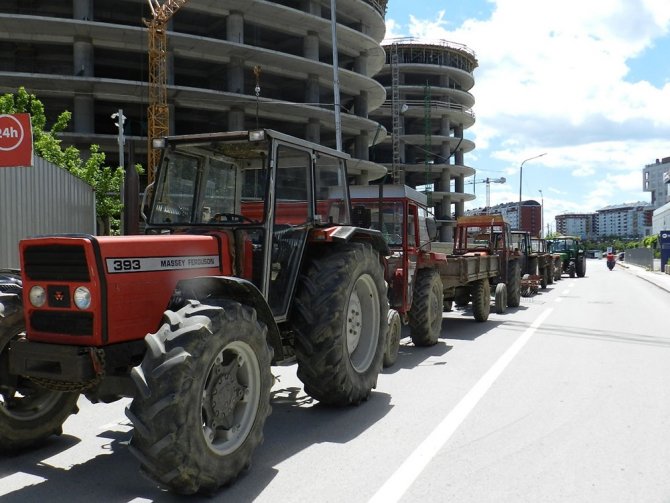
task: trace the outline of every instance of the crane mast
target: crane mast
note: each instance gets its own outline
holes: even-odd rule
[[[159,151],[153,147],[153,140],[169,135],[169,110],[167,100],[167,25],[172,16],[189,0],[168,0],[162,3],[158,0],[147,0],[153,17],[149,20],[143,20],[148,29],[149,84],[148,109],[148,157],[147,161],[148,183],[153,182],[159,158]]]

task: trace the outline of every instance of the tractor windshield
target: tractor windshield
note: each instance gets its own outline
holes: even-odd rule
[[[169,224],[254,223],[262,219],[266,177],[266,168],[262,158],[242,160],[222,155],[214,155],[210,152],[198,152],[196,148],[185,152],[173,152],[165,156],[163,167],[157,186],[154,207],[149,223],[158,224]],[[243,203],[259,206],[257,210],[248,215],[242,212]]]

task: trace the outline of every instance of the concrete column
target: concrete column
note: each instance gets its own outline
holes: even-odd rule
[[[464,175],[457,175],[455,178],[455,193],[464,193]],[[464,214],[464,201],[460,201],[455,204],[455,213],[456,219]]]
[[[370,179],[369,180],[369,175],[367,171],[362,171],[361,174],[356,176],[355,179],[355,185],[369,185]]]
[[[319,61],[320,57],[319,46],[320,41],[318,33],[309,30],[303,40],[303,56],[307,59]]]
[[[75,95],[74,100],[73,126],[75,133],[95,133],[94,122],[94,100],[92,96],[88,95]]]
[[[73,19],[80,20],[93,20],[93,0],[73,0]]]
[[[302,10],[315,16],[321,17],[322,15],[321,3],[316,0],[303,0]]]
[[[73,47],[73,65],[74,75],[79,76],[85,76],[90,77],[94,75],[94,58],[92,40],[88,37],[81,37],[77,36],[74,40]]]
[[[241,58],[231,58],[227,68],[227,91],[235,93],[244,93],[244,60]],[[240,43],[244,43],[244,17],[240,12],[232,11],[226,19],[226,26],[227,40],[231,42]]]
[[[354,71],[359,74],[368,76],[368,53],[364,51],[360,53],[358,57],[355,58],[354,63]]]
[[[454,164],[459,165],[463,165],[464,161],[463,160],[464,157],[463,152],[460,148],[458,150],[454,152]]]
[[[369,160],[369,143],[368,132],[364,130],[361,130],[355,139],[355,146],[354,157],[360,159],[365,160]]]
[[[244,18],[242,13],[237,11],[231,11],[229,15],[226,19],[226,26],[227,40],[231,42],[240,43],[240,44],[244,43]]]
[[[368,93],[365,91],[361,91],[359,95],[354,98],[355,115],[364,118],[368,118]]]
[[[230,109],[228,116],[228,131],[241,131],[246,129],[245,124],[245,117],[244,110],[236,107]]]
[[[305,103],[320,103],[320,92],[319,79],[318,75],[314,75],[310,74],[307,79],[305,86]]]
[[[305,135],[305,139],[312,142],[316,143],[320,143],[320,123],[318,119],[310,118],[306,126]]]
[[[451,127],[450,120],[448,116],[444,116],[441,118],[440,127],[440,135],[445,136],[451,136]]]
[[[234,93],[244,93],[244,86],[245,82],[244,77],[244,60],[236,57],[231,59],[227,66],[227,91]]]

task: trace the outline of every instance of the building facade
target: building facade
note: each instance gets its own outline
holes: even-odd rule
[[[227,0],[223,2],[191,0],[176,13],[169,24],[167,91],[170,114],[170,134],[180,134],[261,128],[271,128],[335,148],[337,130],[341,129],[342,149],[353,156],[350,168],[362,184],[385,175],[383,167],[369,161],[369,149],[374,138],[381,142],[387,132],[367,115],[384,104],[386,97],[385,87],[373,78],[387,62],[381,43],[385,33],[386,0],[337,0],[337,51],[341,112],[340,128],[336,126],[330,2],[323,0]],[[50,0],[4,0],[0,9],[0,93],[13,93],[21,85],[44,102],[50,120],[66,109],[74,114],[69,129],[62,137],[64,143],[86,148],[93,143],[100,145],[113,165],[118,156],[117,129],[111,115],[121,109],[127,118],[124,128],[127,143],[133,144],[137,162],[144,162],[146,154],[148,87],[148,34],[143,20],[151,17],[146,0],[75,0],[54,2]]]
[[[656,159],[655,163],[646,165],[643,171],[643,191],[651,193],[651,206],[655,209],[659,208],[670,201],[670,157],[666,157],[661,159]]]
[[[384,44],[386,55],[385,63],[375,79],[385,88],[387,97],[382,106],[370,113],[388,132],[386,138],[381,137],[374,139],[370,159],[384,164],[388,168],[392,182],[401,183],[426,191],[430,204],[434,207],[440,230],[440,240],[452,241],[455,218],[464,214],[464,203],[476,197],[465,192],[465,179],[475,174],[475,169],[466,164],[465,154],[475,149],[474,142],[465,137],[465,131],[475,123],[475,116],[472,109],[475,100],[470,91],[474,85],[473,73],[478,64],[475,53],[464,45],[446,41],[424,41],[416,39],[397,39]]]
[[[510,225],[511,229],[519,230],[519,207],[521,210],[521,230],[529,232],[533,236],[542,236],[542,206],[537,200],[524,200],[520,205],[516,202],[512,203],[505,203],[492,206],[489,208],[479,208],[467,210],[464,214],[471,215],[501,214]]]
[[[563,235],[577,236],[583,239],[597,239],[599,235],[598,228],[598,213],[565,213],[567,214],[556,215],[555,219],[556,225],[556,233]]]
[[[612,236],[635,239],[650,235],[652,231],[652,227],[653,207],[645,202],[638,202],[625,204],[608,206],[597,211],[598,217],[598,236],[602,238]]]

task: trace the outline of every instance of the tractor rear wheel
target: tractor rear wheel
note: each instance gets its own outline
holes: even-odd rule
[[[223,300],[216,306],[204,305],[192,300],[178,311],[166,311],[161,328],[156,333],[145,336],[147,348],[143,362],[131,370],[131,376],[139,391],[125,412],[135,427],[129,449],[139,459],[143,472],[161,486],[181,494],[210,493],[233,480],[250,465],[253,452],[263,439],[263,427],[270,410],[270,392],[273,381],[271,370],[272,352],[266,341],[266,327],[256,319],[256,310],[236,302]]]
[[[517,307],[520,305],[521,293],[521,287],[520,264],[517,259],[509,264],[509,268],[507,282],[507,290],[508,296],[507,303],[508,307]]]
[[[481,279],[476,281],[472,289],[472,306],[474,319],[479,322],[483,322],[487,320],[490,313],[491,302],[490,293],[490,285],[488,279]]]
[[[369,245],[362,243],[348,243],[343,246],[336,246],[312,258],[300,278],[291,321],[295,332],[296,340],[295,352],[298,365],[297,375],[305,385],[305,390],[309,395],[323,403],[334,405],[357,404],[367,399],[371,391],[376,385],[378,375],[381,370],[388,328],[388,310],[387,289],[378,253]]]
[[[389,309],[387,318],[389,327],[388,329],[387,342],[385,348],[383,360],[383,367],[387,368],[391,366],[396,362],[398,355],[401,336],[402,325],[399,313],[393,309]]]
[[[570,278],[575,278],[576,272],[576,267],[574,262],[571,262],[568,267],[568,274]]]
[[[412,306],[409,312],[409,319],[410,335],[413,343],[417,346],[431,346],[437,343],[441,331],[443,308],[443,285],[439,273],[434,269],[424,269],[419,271],[415,284]]]
[[[61,435],[62,425],[70,415],[78,412],[77,403],[79,392],[71,392],[53,391],[39,386],[29,379],[9,373],[9,346],[11,342],[24,336],[25,326],[22,309],[16,305],[15,311],[0,320],[0,452],[12,452],[39,445],[52,435]]]

